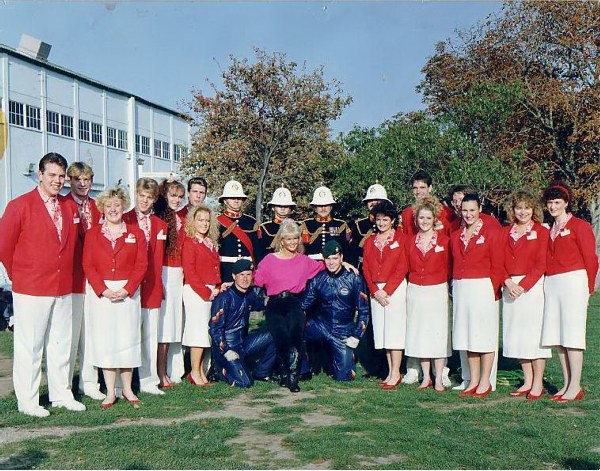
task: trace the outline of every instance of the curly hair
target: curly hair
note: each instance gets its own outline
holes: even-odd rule
[[[532,220],[540,223],[543,222],[543,212],[540,200],[531,191],[524,189],[520,189],[509,195],[505,203],[504,207],[510,221],[515,223],[516,221],[514,210],[517,205],[524,203],[527,208],[533,209]]]
[[[564,183],[559,181],[554,182],[548,187],[544,189],[542,197],[544,204],[551,200],[557,199],[561,199],[568,203],[568,207],[570,210],[570,205],[572,198],[572,193],[570,187]]]
[[[389,217],[393,221],[392,225],[394,229],[398,227],[399,221],[398,212],[394,205],[390,202],[384,200],[377,204],[371,209],[370,214],[375,218],[379,214]]]
[[[131,201],[127,191],[121,186],[116,186],[118,187],[110,188],[105,190],[97,197],[96,202],[97,207],[100,212],[104,214],[104,208],[106,201],[111,198],[117,198],[121,201],[123,208],[124,212],[128,210],[131,204]]]
[[[180,190],[185,196],[185,186],[180,182],[175,180],[171,181],[164,179],[159,186],[159,194],[154,207],[155,212],[158,217],[167,223],[168,227],[168,232],[165,250],[167,255],[173,256],[177,256],[180,250],[178,243],[177,218],[179,217],[175,211],[169,207],[167,197],[171,189]]]
[[[300,228],[294,220],[290,219],[285,219],[281,224],[273,242],[273,246],[276,252],[281,251],[282,247],[281,242],[283,238],[288,237],[296,237],[299,239],[297,252],[302,254],[304,251],[304,245],[302,241]]]
[[[210,218],[208,234],[205,236],[209,239],[216,245],[218,244],[219,236],[219,227],[218,222],[212,210],[207,205],[200,205],[195,207],[188,212],[186,219],[185,231],[188,236],[193,237],[197,236],[197,231],[195,227],[195,223],[196,215],[201,212],[208,213]]]
[[[434,196],[429,195],[415,202],[412,207],[413,211],[413,216],[416,222],[419,212],[424,209],[431,211],[434,218],[434,221],[439,220],[439,217],[442,211],[442,205],[438,199]]]

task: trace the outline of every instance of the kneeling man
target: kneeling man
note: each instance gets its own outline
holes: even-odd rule
[[[253,272],[251,260],[241,259],[234,263],[232,267],[233,285],[214,299],[211,308],[211,315],[209,330],[212,342],[212,352],[216,370],[220,378],[235,386],[246,388],[251,386],[254,380],[268,381],[275,361],[275,344],[270,332],[261,330],[248,333],[250,311],[264,311],[264,299],[257,288],[252,288]],[[254,360],[254,368],[250,368],[250,360]]]
[[[333,364],[331,368],[333,378],[338,381],[348,381],[355,378],[355,362],[354,351],[366,329],[369,319],[369,304],[365,282],[360,275],[346,269],[342,266],[343,256],[340,244],[336,241],[329,241],[323,248],[322,253],[327,270],[321,272],[308,282],[307,286],[302,299],[302,309],[308,310],[318,305],[318,315],[307,320],[304,332],[304,337],[307,342],[325,341],[331,351]]]

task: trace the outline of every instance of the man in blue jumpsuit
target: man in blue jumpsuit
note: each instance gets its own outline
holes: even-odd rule
[[[318,305],[318,315],[307,320],[304,332],[304,337],[307,342],[323,342],[330,348],[333,363],[331,370],[333,378],[338,381],[346,381],[353,380],[355,376],[355,360],[354,351],[366,329],[369,319],[369,301],[366,286],[363,278],[352,271],[347,270],[342,266],[343,256],[340,244],[333,239],[325,244],[322,253],[327,270],[321,272],[310,280],[304,293],[301,304],[303,309],[307,310]]]
[[[252,386],[254,380],[268,381],[275,361],[275,344],[270,332],[261,330],[248,333],[250,311],[264,311],[264,298],[257,288],[252,287],[253,268],[251,262],[245,259],[241,259],[232,264],[232,273],[234,284],[227,290],[216,297],[211,305],[211,318],[209,324],[209,331],[212,341],[212,353],[216,371],[221,379],[225,380],[228,384],[244,388]]]

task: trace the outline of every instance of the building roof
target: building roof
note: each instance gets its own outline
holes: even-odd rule
[[[139,102],[152,107],[177,116],[185,120],[190,118],[185,114],[148,100],[135,94],[119,89],[65,68],[50,62],[36,58],[20,52],[13,48],[0,43],[0,53],[3,52],[29,63],[41,66],[48,69],[78,80],[81,82],[97,87],[128,98],[132,97]]]

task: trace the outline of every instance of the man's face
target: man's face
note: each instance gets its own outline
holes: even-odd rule
[[[318,217],[325,218],[329,216],[330,216],[332,209],[332,205],[315,205],[315,211]]]
[[[76,177],[74,176],[70,177],[71,192],[75,195],[80,198],[84,198],[88,196],[90,190],[93,182],[93,177],[81,175]]]
[[[244,199],[242,198],[224,198],[223,201],[226,208],[232,211],[237,212],[241,211],[242,205],[243,207]]]
[[[382,202],[382,200],[376,199],[372,200],[370,200],[366,202],[367,207],[370,212],[372,208],[378,204]]]
[[[206,189],[203,185],[199,184],[192,184],[190,189],[188,193],[188,202],[192,207],[196,207],[200,205],[204,202],[206,195]]]
[[[236,274],[232,274],[235,286],[241,291],[244,292],[248,290],[252,283],[253,275],[252,270],[247,270]]]
[[[452,205],[455,211],[458,215],[462,216],[461,211],[461,204],[463,199],[465,195],[463,192],[454,192],[452,196]]]
[[[273,210],[276,216],[282,219],[284,219],[290,215],[292,208],[289,206],[273,206]]]
[[[53,163],[46,163],[44,171],[38,171],[38,177],[42,191],[48,196],[57,196],[63,187],[65,182],[66,172],[64,168],[57,164]]]
[[[341,254],[335,254],[328,257],[325,260],[325,264],[328,271],[333,274],[337,273],[341,269],[343,261],[343,255]]]
[[[413,193],[415,200],[419,200],[429,195],[432,190],[432,186],[428,186],[426,182],[418,180],[413,182]]]
[[[136,209],[143,214],[148,214],[152,208],[153,204],[155,203],[156,199],[150,191],[145,190],[137,191],[136,198]]]

